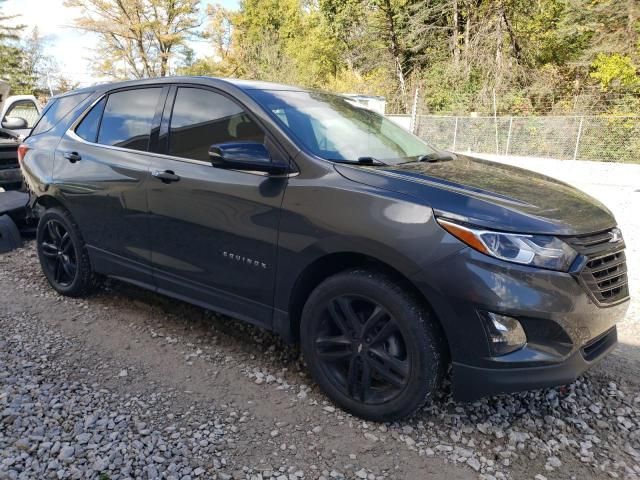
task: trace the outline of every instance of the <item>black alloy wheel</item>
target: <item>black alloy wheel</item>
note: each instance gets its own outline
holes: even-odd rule
[[[88,293],[98,284],[98,279],[93,272],[86,247],[79,230],[69,212],[60,208],[54,207],[45,211],[40,217],[37,229],[37,250],[42,270],[51,286],[58,292],[67,296],[78,297]]]
[[[343,409],[363,418],[375,421],[391,421],[413,413],[430,399],[439,385],[446,362],[446,348],[439,328],[430,310],[421,299],[393,277],[374,270],[354,269],[339,273],[322,281],[310,295],[303,309],[300,327],[300,336],[303,355],[314,379],[330,398]]]
[[[44,231],[39,245],[41,253],[44,258],[43,267],[48,278],[52,278],[55,283],[61,287],[67,287],[71,285],[76,277],[78,268],[75,250],[72,243],[70,233],[62,222],[56,219],[49,219],[44,226]]]
[[[411,367],[404,338],[394,318],[377,302],[371,299],[354,295],[342,295],[332,299],[327,306],[326,314],[315,341],[316,353],[327,375],[332,377],[346,395],[364,404],[377,404],[387,402],[397,396],[407,385]]]

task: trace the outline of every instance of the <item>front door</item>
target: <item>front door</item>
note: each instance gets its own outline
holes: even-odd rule
[[[159,291],[171,294],[251,322],[269,326],[271,321],[280,210],[287,179],[270,177],[262,174],[219,169],[212,166],[208,156],[209,147],[213,144],[236,141],[254,141],[265,142],[274,159],[278,153],[260,126],[235,101],[220,93],[206,88],[178,87],[170,94],[165,111],[166,124],[161,132],[161,148],[169,155],[156,156],[151,163],[152,179],[148,191],[154,279]]]
[[[159,123],[160,114],[168,88],[154,87],[119,91],[113,92],[103,98],[87,113],[74,130],[65,135],[56,149],[53,177],[55,186],[59,191],[64,204],[69,210],[80,227],[95,269],[101,273],[123,278],[147,285],[153,285],[150,263],[150,246],[148,232],[146,186],[150,176],[149,169],[150,157],[148,148],[154,123]]]

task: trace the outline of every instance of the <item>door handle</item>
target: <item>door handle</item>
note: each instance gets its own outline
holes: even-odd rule
[[[83,158],[76,152],[64,152],[63,157],[72,163],[76,163],[76,162],[81,160]]]
[[[152,176],[160,180],[164,183],[170,183],[179,181],[180,177],[170,170],[163,171],[152,171]]]

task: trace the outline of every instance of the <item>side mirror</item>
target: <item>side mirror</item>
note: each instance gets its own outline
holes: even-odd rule
[[[28,121],[21,117],[6,117],[2,122],[1,127],[12,130],[24,129],[28,129]]]
[[[289,164],[273,162],[267,149],[262,143],[254,142],[228,142],[230,143],[213,144],[209,150],[209,157],[213,166],[217,168],[236,170],[265,172],[274,175],[279,175],[289,172]]]

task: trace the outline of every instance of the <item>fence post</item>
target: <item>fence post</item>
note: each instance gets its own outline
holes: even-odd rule
[[[417,109],[419,94],[419,88],[416,87],[414,95],[414,98],[412,106],[410,122],[410,127],[411,133],[415,134],[416,130]]]
[[[580,119],[579,127],[577,135],[575,148],[574,151],[573,160],[576,160],[577,158],[579,146],[580,141],[583,127],[584,116],[581,116]]]
[[[455,151],[456,149],[457,143],[457,139],[458,121],[458,117],[455,117],[454,131],[453,138],[453,143],[452,150]]]
[[[505,152],[505,156],[508,155],[508,151],[509,151],[512,128],[513,117],[512,116],[510,117],[508,133],[506,144]]]
[[[497,110],[497,106],[495,88],[493,90],[493,107],[494,115],[495,131],[496,151],[496,155],[499,155],[499,138],[498,129]]]

